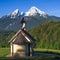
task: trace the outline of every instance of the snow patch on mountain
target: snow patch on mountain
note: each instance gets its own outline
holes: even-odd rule
[[[13,13],[12,11],[12,15],[14,15],[18,14],[19,10],[20,9],[16,9]]]
[[[18,19],[22,18],[24,16],[39,16],[45,18],[47,18],[48,14],[47,14],[43,11],[42,11],[34,6],[32,7],[31,7],[28,11],[24,13],[25,12],[19,12],[19,9],[14,10],[12,13],[7,15],[3,16],[4,18],[8,17],[9,18],[16,19],[14,18]]]
[[[10,14],[11,16],[11,18],[19,18],[17,17],[21,15],[20,14],[19,9],[17,9]]]
[[[16,23],[14,22],[12,23],[10,23],[7,27],[6,25],[5,30],[6,30],[10,29],[8,28],[14,25]]]
[[[39,9],[33,6],[33,7],[30,8],[28,12],[26,12],[25,16],[41,16],[46,17],[47,14]]]

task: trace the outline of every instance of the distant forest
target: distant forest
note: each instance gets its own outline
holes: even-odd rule
[[[47,22],[43,24],[40,24],[40,25],[33,28],[28,31],[36,40],[34,44],[35,44],[35,48],[44,48],[51,49],[55,49],[59,50],[60,48],[60,22],[54,22],[50,21],[52,22]],[[0,47],[9,47],[9,45],[8,41],[14,36],[16,32],[12,31],[0,31]]]

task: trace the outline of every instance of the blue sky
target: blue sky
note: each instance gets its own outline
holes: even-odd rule
[[[10,13],[16,9],[18,8],[20,12],[24,11],[23,12],[29,11],[27,10],[29,9],[33,6],[37,6],[36,7],[50,15],[52,15],[59,16],[60,18],[60,0],[0,0],[0,17],[2,17],[2,16]]]

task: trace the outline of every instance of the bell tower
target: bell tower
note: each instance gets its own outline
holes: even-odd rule
[[[24,16],[21,21],[23,31],[24,30],[26,30],[26,22],[24,18]]]

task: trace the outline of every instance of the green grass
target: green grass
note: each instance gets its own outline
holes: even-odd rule
[[[56,56],[49,56],[45,55],[41,55],[39,56],[29,57],[25,58],[27,57],[23,58],[9,58],[3,57],[5,58],[0,58],[0,60],[60,60],[60,57]]]
[[[35,47],[34,51],[46,52],[49,52],[56,53],[60,54],[60,50],[48,49],[36,48]]]
[[[0,48],[0,57],[4,57],[10,53],[10,48]]]
[[[60,56],[56,56],[56,55],[49,56],[44,54],[42,55],[36,56],[25,58],[21,58],[17,59],[7,58],[6,55],[8,55],[10,52],[10,48],[0,48],[0,60],[56,60],[60,59]],[[58,53],[60,53],[60,50],[56,50],[48,49],[43,49],[37,48],[33,50],[35,51],[39,51],[43,52],[50,51]]]
[[[36,48],[35,47],[34,51],[46,52],[48,52],[59,53],[60,55],[60,50],[46,49]],[[10,53],[10,48],[0,48],[0,57],[4,57]]]

